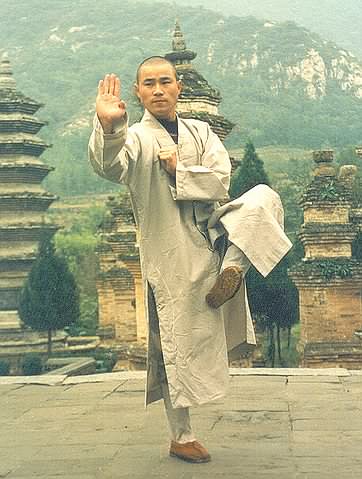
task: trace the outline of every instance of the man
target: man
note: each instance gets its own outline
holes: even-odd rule
[[[111,181],[122,182],[128,186],[138,230],[141,264],[146,294],[146,306],[149,328],[146,405],[163,397],[171,434],[170,454],[191,462],[205,462],[210,460],[209,452],[195,439],[190,423],[189,407],[220,398],[225,394],[228,381],[228,350],[235,354],[240,353],[240,346],[255,345],[255,337],[246,296],[244,277],[251,262],[265,277],[292,246],[283,231],[283,212],[279,196],[266,185],[259,185],[237,199],[220,207],[218,201],[227,198],[231,169],[229,157],[221,142],[206,123],[195,120],[183,120],[176,115],[176,105],[181,89],[174,66],[162,57],[150,57],[138,67],[135,91],[145,110],[142,121],[128,128],[126,106],[120,98],[120,80],[112,73],[99,82],[93,133],[89,145],[90,160],[95,172]]]

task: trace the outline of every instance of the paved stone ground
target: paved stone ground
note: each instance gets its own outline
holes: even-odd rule
[[[144,410],[143,374],[119,373],[68,378],[61,376],[30,378],[0,378],[0,477],[10,479],[32,478],[45,479],[108,479],[125,478],[216,479],[220,478],[267,479],[345,479],[362,478],[362,371],[330,370],[231,370],[230,392],[226,399],[192,410],[192,422],[200,440],[208,447],[213,459],[209,464],[191,465],[168,456],[168,436],[162,404],[157,403]]]

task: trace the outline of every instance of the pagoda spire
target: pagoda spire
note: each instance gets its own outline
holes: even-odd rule
[[[190,118],[202,120],[208,122],[212,129],[219,137],[222,142],[235,125],[218,113],[218,106],[221,101],[221,96],[219,91],[210,85],[206,79],[195,68],[191,61],[197,57],[197,53],[187,48],[185,38],[180,26],[180,21],[176,19],[174,32],[172,38],[172,52],[167,53],[163,56],[174,65],[179,78],[182,82],[182,90],[178,99],[177,108],[178,115],[183,118]]]
[[[2,55],[0,63],[0,90],[16,90],[16,82],[14,78],[13,79],[13,75],[8,55],[6,52],[2,54]]]
[[[181,30],[180,24],[178,19],[176,19],[175,24],[175,29],[174,31],[172,45],[173,51],[179,51],[186,50],[186,44],[184,36],[182,31]]]
[[[176,18],[175,25],[175,29],[173,34],[172,47],[172,52],[166,54],[164,57],[173,63],[178,66],[183,65],[190,65],[192,60],[196,58],[197,54],[193,51],[187,49],[184,35],[181,29],[179,20]]]

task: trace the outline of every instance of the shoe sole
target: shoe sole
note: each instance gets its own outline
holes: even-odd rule
[[[177,453],[170,452],[169,455],[171,456],[190,463],[206,463],[211,461],[211,456],[204,458],[189,458],[191,457],[175,454]]]
[[[239,270],[236,268],[227,268],[219,275],[217,279],[215,284],[205,298],[207,303],[211,308],[216,309],[223,305],[227,301],[233,298],[241,286],[242,278],[241,270]]]

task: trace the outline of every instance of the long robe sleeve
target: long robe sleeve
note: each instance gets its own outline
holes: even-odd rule
[[[134,170],[140,151],[140,146],[138,136],[128,130],[128,121],[127,114],[117,127],[114,133],[109,134],[105,134],[96,114],[93,123],[93,128],[88,147],[89,160],[95,172],[102,177],[114,182],[128,184]]]
[[[213,133],[208,125],[204,124],[201,127],[208,129],[203,136],[207,138],[201,158],[201,164],[197,165],[185,166],[182,161],[177,161],[176,174],[176,184],[172,191],[175,200],[215,201],[222,200],[228,198],[228,191],[230,183],[231,165],[228,153],[215,133]]]

